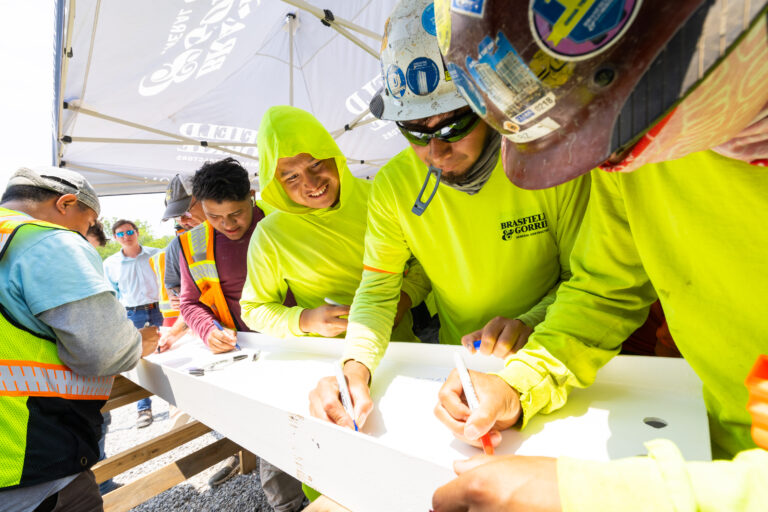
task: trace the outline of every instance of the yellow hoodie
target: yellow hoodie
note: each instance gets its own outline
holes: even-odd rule
[[[276,106],[266,111],[259,128],[258,143],[262,200],[276,210],[260,222],[251,239],[248,256],[248,272],[241,299],[242,318],[251,329],[279,337],[307,335],[299,327],[299,318],[303,310],[323,306],[325,297],[341,304],[350,305],[362,275],[368,198],[371,190],[370,182],[353,176],[347,166],[346,159],[327,130],[308,112],[290,106]],[[335,158],[340,180],[340,198],[336,205],[330,208],[316,209],[297,204],[288,197],[282,186],[274,177],[278,159],[295,156],[306,152],[318,159]],[[431,289],[429,283],[417,262],[411,259],[408,273],[401,289],[408,294],[414,306],[420,303]],[[412,332],[412,318],[408,312],[391,335],[397,341],[418,341]],[[297,307],[287,307],[282,304],[289,286],[296,300]]]
[[[649,456],[606,462],[589,462],[563,458],[558,461],[559,488],[564,511],[601,510],[644,511],[648,510],[763,511],[768,505],[768,451],[756,448],[749,433],[751,419],[746,409],[748,394],[744,382],[759,353],[768,353],[768,310],[764,296],[768,287],[768,235],[764,224],[768,216],[768,171],[706,150],[674,161],[647,165],[632,173],[593,172],[590,204],[571,256],[572,279],[562,285],[545,318],[520,352],[510,358],[500,376],[520,392],[525,424],[537,413],[548,413],[564,405],[571,388],[591,385],[599,368],[619,352],[623,340],[646,319],[649,305],[659,297],[678,348],[702,381],[714,458],[736,458],[728,462],[686,462],[669,440],[647,443]]]

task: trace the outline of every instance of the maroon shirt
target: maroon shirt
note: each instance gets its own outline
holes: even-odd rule
[[[231,240],[214,229],[214,256],[222,290],[238,331],[251,331],[240,317],[241,311],[239,302],[246,278],[247,272],[247,254],[250,240],[257,223],[265,217],[261,209],[254,207],[252,223],[244,235],[238,240]],[[185,321],[202,340],[206,341],[211,330],[215,328],[212,322],[216,317],[209,307],[199,302],[201,294],[192,277],[183,251],[180,251],[180,272],[181,280],[180,311]]]

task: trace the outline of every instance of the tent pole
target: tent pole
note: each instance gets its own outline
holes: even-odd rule
[[[189,142],[180,140],[141,139],[128,139],[116,138],[94,137],[66,136],[62,141],[66,143],[80,142],[91,143],[115,143],[157,145],[189,145]],[[235,146],[240,147],[258,147],[257,143],[245,143],[235,142],[227,143],[223,141],[221,142],[196,141],[196,145],[204,145],[200,142],[206,142],[204,146],[214,148]]]
[[[294,26],[296,18],[296,13],[288,13],[286,16],[286,22],[288,27],[289,39],[289,105],[294,106]]]
[[[382,38],[380,34],[364,28],[342,18],[339,18],[333,15],[332,21],[329,20],[331,24],[335,23],[366,36],[374,39],[380,42]],[[284,2],[304,10],[312,14],[321,20],[326,19],[326,11],[310,4],[302,0],[283,0]]]
[[[56,103],[55,108],[56,137],[55,146],[54,165],[58,166],[60,162],[62,153],[61,147],[58,141],[63,133],[63,98],[68,70],[69,59],[72,55],[71,46],[74,21],[76,6],[76,0],[70,0],[66,31],[61,36],[57,43],[56,62],[54,68],[58,75],[55,82],[57,89],[54,94]],[[59,0],[58,6],[61,25],[59,25],[59,20],[57,20],[57,29],[64,29],[63,24],[64,8],[65,0]]]
[[[78,102],[68,103],[67,108],[85,115],[88,115],[108,121],[138,129],[184,142],[190,145],[197,145],[207,147],[212,147],[223,152],[242,157],[254,160],[258,159],[257,157],[236,151],[227,149],[215,143],[209,143],[206,141],[202,141],[160,130],[136,123],[106,115],[83,107]],[[246,144],[230,144],[240,146]]]
[[[331,27],[359,47],[377,59],[379,59],[379,53],[374,50],[348,31],[346,28],[348,28],[362,34],[375,39],[381,42],[382,36],[371,31],[358,26],[350,22],[340,18],[336,18],[330,10],[323,10],[313,6],[301,0],[283,0],[284,2],[304,10],[315,16],[325,25]]]
[[[115,171],[110,171],[93,167],[74,164],[66,163],[66,161],[64,167],[72,169],[90,172],[97,174],[103,174],[125,178],[137,182],[141,182],[146,183],[150,181],[158,181],[156,180],[149,180],[145,177],[140,177],[128,174]]]
[[[361,120],[370,114],[370,110],[366,109],[357,116],[350,122],[341,129],[336,130],[330,133],[334,139],[360,125],[367,124],[378,120],[372,117],[372,118],[361,123]]]

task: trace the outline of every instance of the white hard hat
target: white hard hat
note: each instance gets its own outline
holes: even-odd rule
[[[370,103],[371,114],[382,120],[405,121],[420,119],[452,111],[467,105],[453,83],[444,65],[437,43],[433,1],[429,0],[401,0],[395,7],[385,25],[384,37],[382,42],[381,61],[383,86],[373,97]]]

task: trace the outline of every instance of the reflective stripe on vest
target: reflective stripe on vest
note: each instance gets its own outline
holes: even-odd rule
[[[237,329],[226,301],[220,282],[214,258],[214,230],[207,221],[180,236],[182,251],[187,262],[190,274],[201,293],[199,301],[209,307],[223,325],[231,329]]]
[[[165,270],[165,250],[163,250],[150,257],[149,261],[152,269],[155,274],[160,294],[159,308],[161,313],[164,318],[175,318],[179,316],[179,310],[172,307],[169,297],[168,291],[164,284]]]
[[[76,374],[59,359],[55,341],[42,339],[39,335],[29,332],[34,341],[23,341],[14,337],[10,339],[3,339],[4,349],[0,361],[0,396],[44,396],[74,399],[99,400],[108,399],[114,377],[83,377]],[[22,226],[33,225],[42,228],[67,230],[62,226],[30,218],[12,210],[0,208],[0,259],[4,256],[13,238]],[[42,344],[39,348],[30,342]],[[34,361],[28,359],[34,357]]]
[[[102,400],[108,400],[114,377],[82,377],[63,365],[47,364],[28,361],[0,360],[0,396],[32,396],[57,397],[69,399]]]

